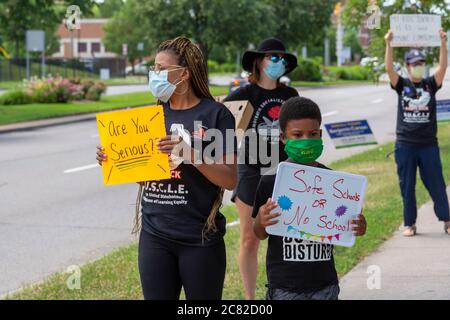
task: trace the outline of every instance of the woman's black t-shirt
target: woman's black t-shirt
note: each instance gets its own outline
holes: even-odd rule
[[[266,259],[266,266],[268,282],[269,287],[299,293],[306,293],[319,290],[331,285],[338,284],[338,279],[334,262],[333,249],[333,245],[314,242],[294,238],[269,235]],[[267,199],[272,197],[276,176],[276,174],[267,174],[262,176],[257,189],[253,208],[252,217],[255,218],[258,214],[259,208],[267,202]],[[330,169],[320,163],[317,168]]]
[[[253,105],[254,112],[248,126],[247,130],[250,130],[258,139],[256,145],[248,135],[244,137],[243,145],[245,150],[241,156],[245,156],[245,164],[254,168],[259,169],[263,167],[276,167],[278,163],[287,159],[287,156],[284,150],[284,144],[280,143],[279,116],[282,104],[288,99],[299,95],[295,89],[284,85],[272,90],[267,90],[255,84],[249,84],[229,94],[223,101],[232,101],[247,100]],[[279,159],[274,159],[271,150],[272,145],[278,146]],[[267,152],[261,152],[261,154],[268,154],[266,159],[261,159],[260,150],[263,146]],[[265,162],[271,161],[270,164]]]
[[[181,163],[177,168],[171,170],[171,179],[147,182],[142,198],[142,224],[145,231],[157,236],[188,245],[211,245],[224,236],[226,223],[225,218],[219,211],[215,219],[217,231],[213,233],[207,233],[203,239],[203,233],[207,219],[220,192],[220,188],[211,182],[192,164]],[[165,122],[167,134],[183,131],[191,141],[191,145],[215,150],[217,158],[222,159],[221,155],[236,153],[236,145],[234,133],[235,127],[235,119],[231,112],[222,104],[209,99],[202,99],[198,105],[186,110],[174,110],[166,103],[164,107]],[[215,133],[223,135],[223,139],[209,136],[209,129],[216,129]],[[232,139],[226,139],[227,130]]]

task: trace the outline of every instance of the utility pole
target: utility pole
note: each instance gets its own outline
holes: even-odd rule
[[[337,22],[338,22],[337,26],[336,41],[336,47],[337,65],[340,66],[342,65],[342,61],[343,39],[344,32],[341,19],[342,7],[340,2],[338,2],[335,7],[334,13],[337,17]]]

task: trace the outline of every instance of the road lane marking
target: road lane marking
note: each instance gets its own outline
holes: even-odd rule
[[[323,114],[322,117],[323,118],[331,116],[339,113],[340,112],[336,110],[334,111],[328,112]]]
[[[100,167],[99,164],[95,163],[97,164],[92,164],[84,166],[74,168],[70,169],[64,170],[64,173],[72,173],[87,170],[92,169],[98,167]]]
[[[371,104],[375,104],[382,103],[384,100],[380,98],[378,99],[373,100],[372,99]]]

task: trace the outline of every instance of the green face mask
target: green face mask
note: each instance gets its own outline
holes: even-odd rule
[[[322,154],[323,148],[323,142],[322,138],[313,138],[315,139],[310,139],[286,140],[286,144],[284,149],[287,154],[289,158],[298,163],[303,164],[307,164],[315,161]]]

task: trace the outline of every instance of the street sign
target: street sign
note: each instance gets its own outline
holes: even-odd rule
[[[334,144],[336,149],[342,148],[358,146],[377,144],[377,142],[369,125],[367,120],[358,120],[354,121],[349,121],[329,124],[325,124],[325,127],[328,133]]]
[[[26,30],[26,60],[26,78],[30,80],[30,61],[29,52],[41,52],[41,76],[44,77],[45,75],[45,32],[42,30]]]
[[[437,102],[437,121],[441,122],[446,121],[450,121],[450,100],[440,100],[438,101]]]
[[[26,50],[30,52],[43,52],[45,48],[45,32],[42,30],[27,30],[26,33]]]
[[[109,80],[110,78],[110,69],[108,68],[101,68],[100,71],[100,79],[103,80]]]

